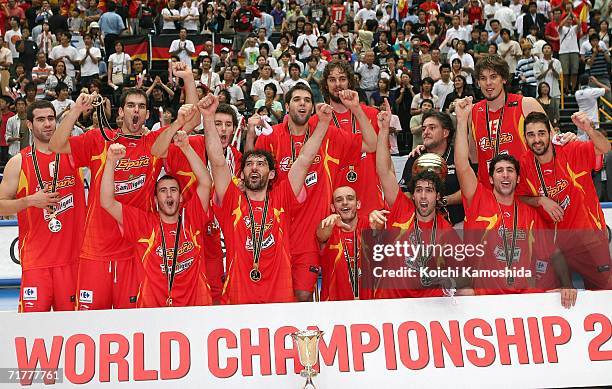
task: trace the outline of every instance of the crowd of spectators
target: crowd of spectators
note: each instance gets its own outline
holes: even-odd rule
[[[212,92],[231,104],[244,117],[258,112],[274,124],[284,119],[283,94],[299,81],[310,86],[318,103],[323,101],[321,80],[327,63],[336,58],[350,63],[354,70],[360,98],[366,103],[381,108],[386,97],[394,114],[393,153],[409,151],[421,143],[421,117],[426,111],[439,110],[453,114],[455,100],[470,95],[478,99],[482,96],[474,78],[474,65],[483,55],[496,53],[508,62],[512,78],[508,90],[538,99],[556,128],[560,125],[560,98],[562,93],[574,94],[581,110],[588,112],[594,122],[599,124],[598,97],[605,96],[610,102],[610,40],[611,0],[594,0],[594,5],[568,1],[478,0],[409,1],[373,0],[350,1],[334,0],[171,0],[133,1],[65,0],[9,1],[0,5],[0,87],[1,93],[0,164],[29,143],[24,107],[37,99],[50,99],[56,109],[59,121],[81,91],[98,91],[105,96],[104,111],[113,124],[116,120],[115,101],[125,86],[138,86],[147,89],[150,115],[145,127],[152,130],[172,121],[183,98],[180,83],[168,72],[153,73],[140,58],[131,58],[117,38],[123,35],[176,34],[168,50],[174,61],[181,61],[192,67],[200,95]],[[234,47],[216,50],[212,40],[206,41],[202,52],[197,52],[189,34],[233,34]],[[97,127],[100,120],[93,111],[82,116],[75,130],[77,134]],[[588,7],[588,21],[580,20],[577,8]]]

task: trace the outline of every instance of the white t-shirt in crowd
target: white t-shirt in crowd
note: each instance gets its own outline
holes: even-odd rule
[[[56,99],[51,102],[51,103],[54,107],[56,114],[58,118],[67,107],[71,107],[74,103],[74,101],[70,99],[65,99],[64,101],[60,101]]]
[[[456,58],[460,59],[462,64],[462,68],[469,68],[473,70],[475,69],[475,66],[473,58],[469,53],[465,53],[460,57],[458,53],[454,53],[450,58],[449,61],[452,65],[452,61]],[[469,75],[466,77],[466,81],[469,85],[473,83],[472,76],[468,74]]]
[[[77,61],[78,57],[77,49],[71,46],[66,47],[59,45],[53,48],[50,53],[49,56],[50,59],[55,60],[59,59],[61,57],[67,56],[73,61]],[[66,74],[74,79],[75,76],[75,68],[73,64],[69,61],[65,60],[64,62],[66,67]]]
[[[282,95],[283,91],[280,85],[276,80],[270,78],[266,80],[259,79],[253,82],[250,94],[252,96],[257,96],[256,101],[260,99],[265,99],[265,86],[271,83],[275,84],[277,91],[276,95]]]
[[[128,66],[129,62],[130,64],[131,57],[126,53],[117,54],[119,53],[114,53],[109,56],[108,62],[110,66],[108,67],[112,69],[112,74],[121,74],[119,73],[127,74]]]
[[[598,112],[598,98],[604,96],[606,92],[604,88],[593,88],[587,86],[580,89],[575,93],[575,97],[578,104],[579,111],[585,112],[590,120],[597,124],[599,123]]]
[[[447,95],[454,91],[454,85],[453,80],[449,79],[448,83],[444,83],[442,79],[435,82],[432,90],[432,94],[438,97],[437,108],[441,109],[444,105]]]
[[[161,12],[162,18],[165,16],[180,16],[180,12],[178,10],[174,9],[170,9],[166,6]],[[168,21],[165,19],[163,19],[163,23],[162,28],[163,29],[173,30],[176,29],[175,22],[173,21]]]
[[[220,79],[219,75],[211,70],[211,71],[207,74],[202,73],[200,80],[200,83],[207,86],[210,91],[214,91],[216,87],[220,84]]]
[[[559,54],[575,53],[579,53],[579,49],[577,37],[577,26],[572,26],[570,27],[564,26],[559,29],[560,45]]]
[[[195,48],[194,43],[190,40],[186,39],[184,42],[179,39],[172,41],[169,52],[175,52],[176,50],[183,49],[178,54],[179,59],[191,70],[192,64],[192,58],[185,49],[189,50],[189,52],[195,53]]]
[[[81,65],[81,76],[90,76],[94,75],[99,74],[99,68],[98,63],[94,63],[89,55],[86,59]],[[102,58],[100,49],[92,46],[89,50],[91,55],[99,60]],[[86,56],[87,48],[83,48],[79,50],[79,60],[83,60]]]
[[[199,11],[194,1],[190,9],[183,5],[180,11],[180,16],[192,16],[199,17]],[[198,31],[198,18],[193,20],[183,20],[182,26],[188,30],[193,30]]]
[[[16,49],[15,43],[20,40],[21,40],[21,31],[19,30],[14,31],[16,30],[8,29],[5,34],[4,39],[8,44],[8,46],[12,53],[12,55],[14,59],[19,57],[19,53]]]
[[[299,54],[299,59],[307,59],[311,54],[312,50],[310,46],[315,47],[317,46],[317,36],[313,34],[308,35],[302,34],[297,37],[296,46],[299,50],[303,43],[304,45],[302,50]],[[309,41],[310,47],[308,44]]]

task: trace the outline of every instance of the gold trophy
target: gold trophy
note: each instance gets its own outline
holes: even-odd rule
[[[440,156],[434,153],[425,153],[416,159],[412,167],[412,174],[413,176],[423,171],[431,171],[435,173],[439,176],[442,181],[445,181],[448,171],[448,167],[446,161]]]
[[[301,330],[303,331],[298,331],[292,334],[292,337],[298,349],[300,363],[306,368],[300,372],[302,377],[306,377],[306,383],[302,389],[317,389],[313,383],[312,378],[317,375],[317,371],[313,369],[313,366],[317,364],[319,352],[319,341],[323,335],[323,331],[315,330]]]

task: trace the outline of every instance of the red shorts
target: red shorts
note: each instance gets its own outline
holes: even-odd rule
[[[99,261],[81,258],[79,262],[77,285],[76,306],[77,310],[123,309],[136,307],[138,292],[142,274],[141,270],[142,266],[138,260],[134,259],[119,261]]]
[[[587,241],[586,237],[579,236],[570,243],[564,244],[561,249],[566,259],[571,270],[580,274],[583,278],[586,289],[599,290],[608,290],[612,289],[612,264],[607,239],[592,239]]]
[[[313,292],[318,277],[320,264],[319,252],[308,252],[310,253],[292,254],[292,273],[293,289],[297,291],[302,291]]]
[[[22,272],[20,298],[18,312],[47,312],[52,310],[57,311],[69,311],[75,309],[76,271],[76,264],[45,268],[26,270]]]
[[[220,302],[223,286],[224,278],[223,253],[221,243],[221,234],[219,229],[212,226],[212,224],[217,222],[212,222],[208,224],[211,234],[205,233],[203,241],[203,262],[204,266],[202,268],[205,272],[206,277],[210,286],[213,301]]]

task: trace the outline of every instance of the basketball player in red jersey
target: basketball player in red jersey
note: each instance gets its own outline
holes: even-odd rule
[[[221,303],[235,304],[294,301],[289,244],[289,211],[305,201],[306,193],[304,183],[308,170],[327,132],[331,118],[331,107],[323,104],[319,108],[319,123],[290,169],[286,179],[277,180],[270,190],[271,182],[276,176],[274,159],[269,152],[262,150],[251,150],[244,154],[241,163],[241,177],[244,182],[244,193],[239,189],[237,179],[232,177],[222,152],[222,147],[217,132],[212,130],[214,126],[214,115],[218,102],[215,96],[209,95],[200,101],[199,106],[205,120],[206,146],[213,174],[215,193],[213,202],[214,211],[226,239],[227,255],[226,265],[227,274]]]
[[[308,197],[303,205],[290,212],[291,221],[290,230],[293,282],[297,301],[311,301],[319,269],[319,247],[315,236],[318,224],[329,214],[329,204],[332,198],[332,193],[339,172],[346,163],[360,158],[361,152],[374,152],[376,145],[376,137],[364,137],[360,134],[346,133],[331,124],[304,181]],[[317,126],[318,117],[312,114],[314,109],[312,92],[309,87],[303,84],[297,84],[285,95],[287,116],[283,122],[273,127],[272,133],[259,135],[254,148],[270,151],[278,162],[277,175],[281,179],[286,178],[287,174],[302,148]],[[258,115],[254,115],[249,121],[249,131],[247,137],[247,150],[252,142],[255,126],[264,124]]]
[[[321,301],[333,301],[371,298],[369,290],[363,288],[361,281],[360,243],[363,229],[369,229],[369,222],[367,218],[359,217],[357,212],[361,205],[353,188],[346,186],[336,188],[333,194],[331,208],[332,214],[322,220],[316,232],[317,240],[322,247],[321,252],[322,283],[321,292]]]
[[[202,305],[210,305],[212,301],[209,287],[202,269],[201,255],[204,233],[208,219],[211,179],[207,170],[202,161],[190,145],[186,132],[180,131],[176,134],[175,142],[188,160],[197,181],[197,194],[184,203],[178,181],[168,174],[158,179],[155,191],[155,201],[159,212],[149,212],[127,205],[123,205],[114,198],[114,165],[125,156],[126,148],[120,144],[112,144],[109,148],[101,186],[101,205],[119,224],[125,237],[136,243],[136,251],[144,267],[144,276],[138,295],[137,307],[189,306]],[[186,113],[179,111],[179,121]]]
[[[134,251],[134,245],[123,237],[114,219],[100,206],[99,189],[108,147],[113,143],[122,143],[126,148],[126,157],[115,167],[115,194],[118,201],[146,210],[154,210],[154,187],[162,165],[161,160],[151,155],[151,148],[160,131],[153,132],[143,135],[143,125],[148,116],[146,93],[142,89],[132,88],[124,91],[120,100],[119,115],[123,118],[122,127],[116,131],[104,131],[111,141],[104,140],[101,131],[90,131],[78,137],[70,137],[74,124],[85,110],[91,109],[95,95],[82,94],[66,114],[50,142],[50,148],[55,152],[71,155],[77,166],[89,167],[92,177],[87,210],[84,241],[81,250],[77,283],[77,309],[81,310],[136,307],[137,294],[142,267]],[[182,64],[176,63],[172,73],[184,80],[186,103],[196,103],[197,97],[192,72]],[[178,126],[177,121],[171,125]]]
[[[470,149],[470,158],[478,163],[478,180],[485,188],[492,189],[488,174],[489,163],[493,157],[499,154],[510,154],[518,160],[527,150],[523,129],[524,118],[531,112],[545,112],[536,99],[506,92],[506,85],[509,81],[509,68],[507,62],[497,55],[493,55],[482,58],[476,65],[475,72],[478,83],[485,99],[474,104],[469,120],[471,126]],[[566,133],[562,135],[561,143],[565,143],[575,138],[575,134]]]
[[[591,140],[587,142],[571,142],[561,148],[551,143],[551,128],[547,115],[539,113],[530,113],[525,120],[525,136],[530,152],[524,154],[520,162],[523,178],[517,189],[517,193],[527,204],[544,209],[554,224],[551,228],[557,230],[556,244],[560,247],[572,270],[581,274],[585,282],[585,286],[590,289],[612,289],[611,264],[604,218],[590,173],[595,167],[595,158],[608,152],[611,148],[607,137],[593,127],[591,122],[584,112],[577,112],[572,117],[573,122],[589,136]]]
[[[388,141],[391,110],[385,98],[386,110],[378,113],[378,125],[380,129],[376,153],[376,164],[377,172],[389,210],[375,210],[369,215],[370,224],[373,229],[382,229],[386,223],[388,228],[399,229],[401,235],[409,234],[407,238],[412,245],[449,243],[457,240],[451,237],[454,233],[451,224],[436,209],[437,202],[441,197],[443,182],[435,173],[428,171],[420,172],[412,178],[410,183],[412,199],[408,198],[400,189],[394,170],[391,159]],[[442,287],[453,287],[457,284],[449,279],[442,280],[420,275],[419,268],[436,268],[448,265],[452,258],[438,257],[434,258],[433,253],[422,253],[413,258],[409,258],[402,264],[415,270],[417,275],[402,280],[401,286],[383,279],[381,286],[374,290],[374,298],[435,297],[440,297],[444,295]]]
[[[476,176],[470,167],[468,158],[467,125],[470,112],[473,112],[472,97],[456,101],[455,110],[457,117],[457,131],[455,141],[455,165],[461,188],[466,214],[465,229],[475,231],[483,232],[482,242],[486,241],[485,255],[475,260],[474,269],[499,270],[500,277],[477,277],[472,280],[476,294],[489,294],[522,293],[534,291],[536,275],[533,273],[540,258],[548,258],[552,251],[543,237],[535,232],[545,228],[545,224],[535,208],[515,199],[515,190],[519,180],[520,166],[518,162],[512,155],[500,154],[493,158],[489,167],[489,178],[492,189],[488,189]],[[574,304],[576,297],[576,289],[561,289],[562,306],[569,307]]]
[[[334,113],[332,118],[334,125],[350,133],[361,133],[365,140],[378,133],[377,115],[378,109],[359,103],[358,93],[356,92],[357,86],[352,68],[345,61],[333,60],[324,69],[321,87],[324,99],[333,107]],[[372,210],[383,208],[382,192],[378,186],[372,186],[376,181],[377,183],[375,153],[362,153],[361,159],[349,162],[346,167],[339,174],[339,179],[337,186],[347,185],[355,188],[362,204],[360,211],[366,218]]]
[[[224,254],[222,250],[221,233],[218,222],[214,216],[210,218],[205,232],[203,252],[205,273],[209,282],[214,304],[219,304],[221,296],[224,276],[223,261]],[[166,168],[179,182],[186,200],[189,196],[195,180],[189,163],[182,153],[170,152],[175,146],[170,143],[178,129],[177,127],[167,127],[157,139],[152,149],[153,155],[166,159]],[[237,175],[237,169],[243,154],[231,143],[238,126],[238,120],[236,112],[230,105],[221,103],[217,108],[215,115],[215,128],[219,135],[222,145],[224,154],[232,175]],[[191,135],[189,141],[198,156],[207,164],[204,136],[200,135]],[[201,124],[201,116],[199,112],[192,120],[183,125],[182,130],[188,133]]]
[[[85,204],[83,180],[79,170],[68,156],[52,153],[49,149],[49,140],[55,130],[56,120],[55,110],[49,101],[35,101],[28,106],[26,123],[32,135],[33,145],[23,149],[9,160],[4,170],[3,180],[0,184],[0,216],[17,214],[19,230],[19,252],[22,268],[22,275],[19,305],[19,312],[65,311],[74,309],[74,305],[78,251],[81,244],[85,210]]]

